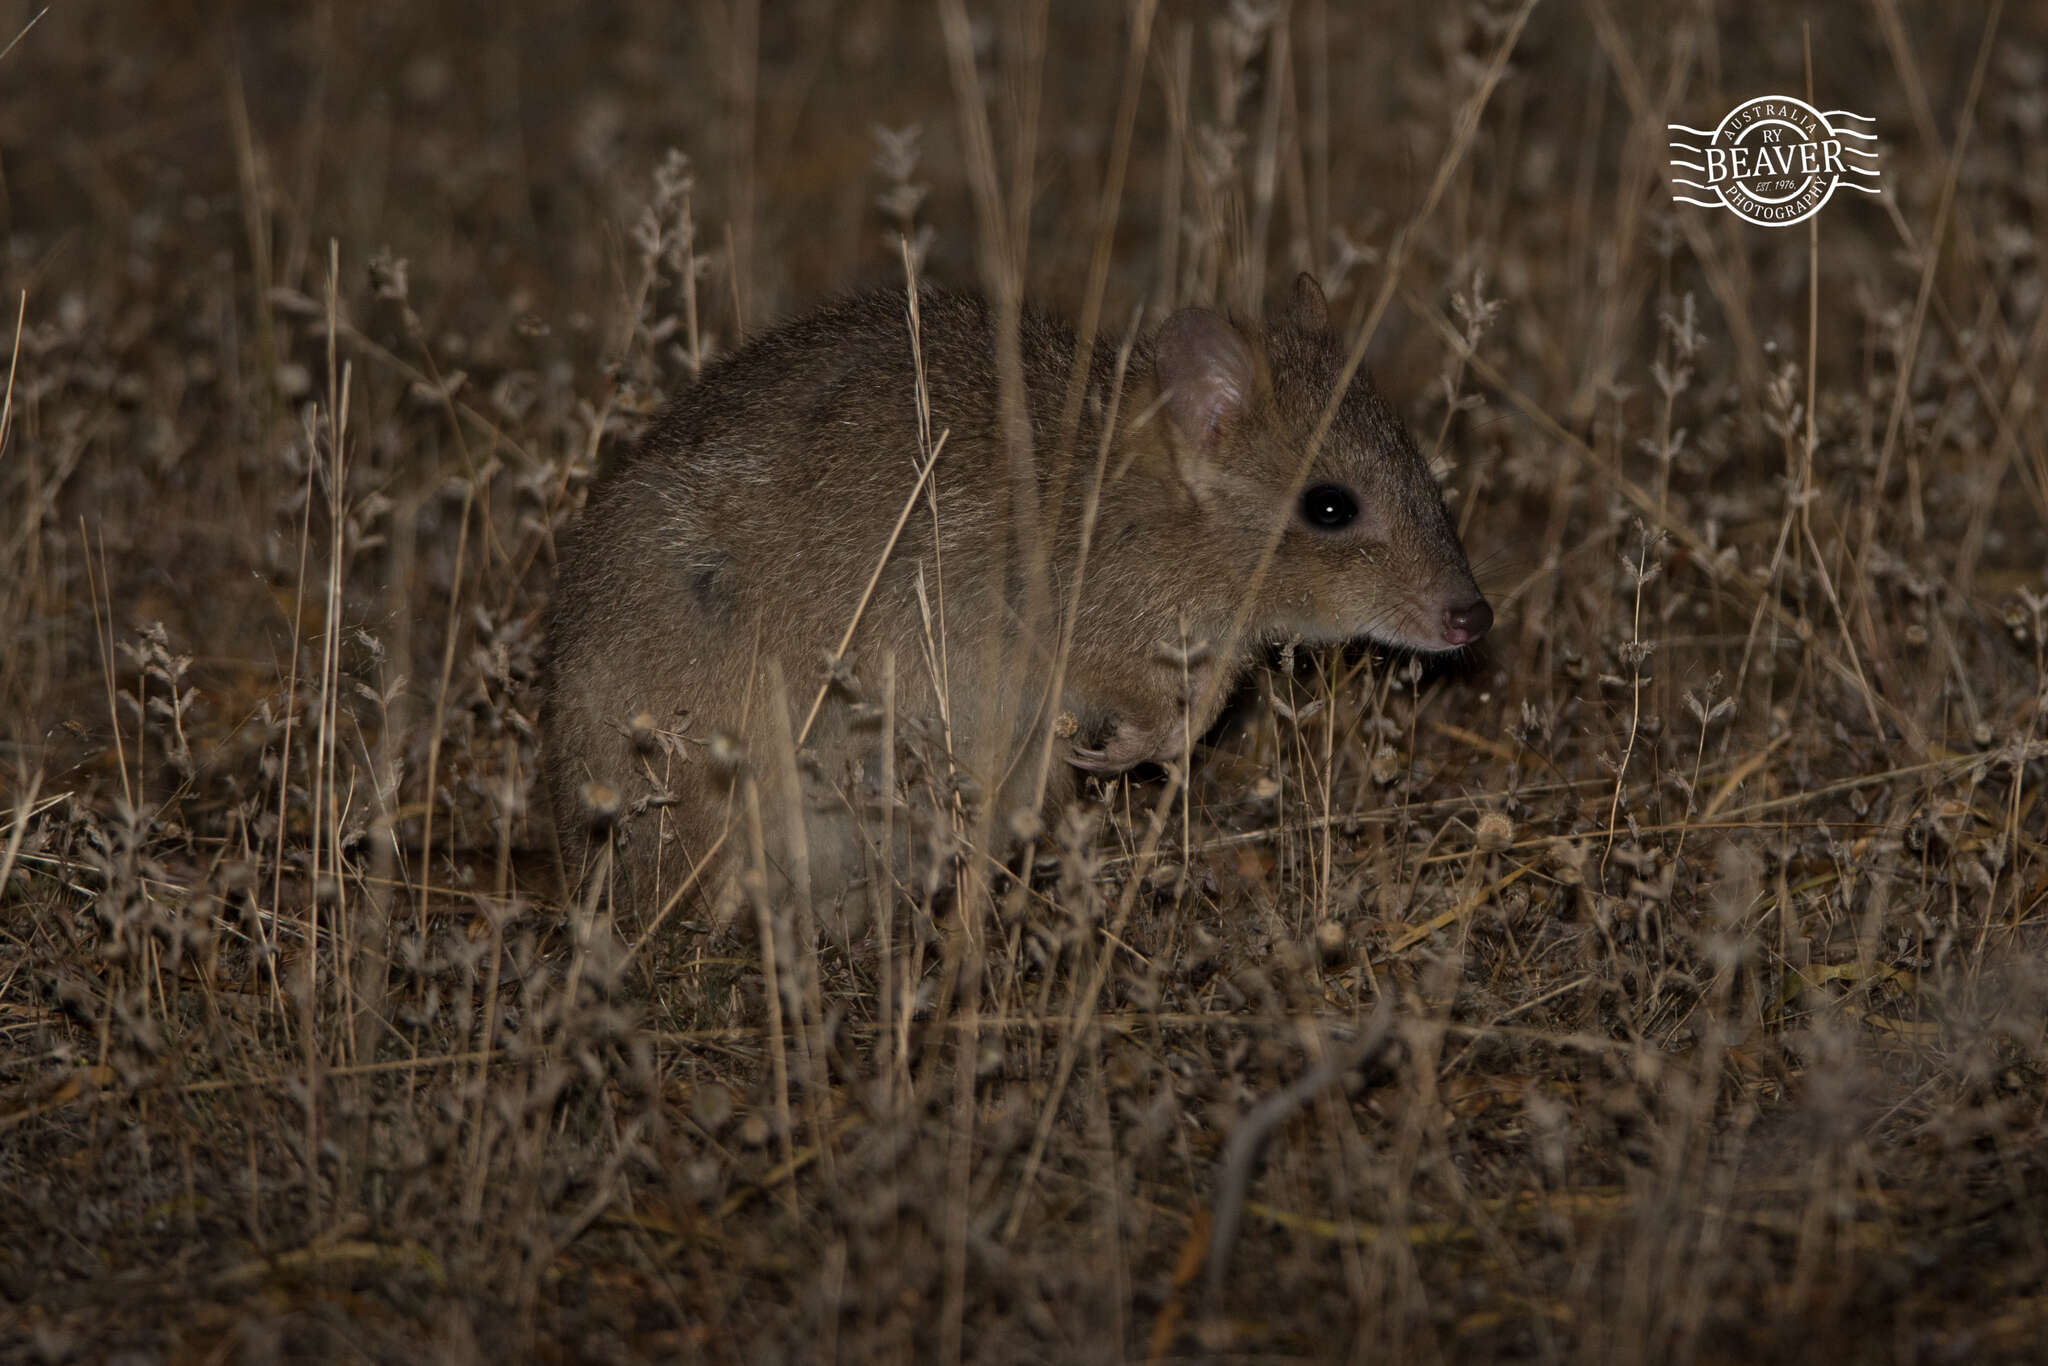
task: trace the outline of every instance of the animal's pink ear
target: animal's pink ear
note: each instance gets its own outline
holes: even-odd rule
[[[1155,381],[1164,401],[1164,410],[1177,434],[1195,446],[1205,446],[1222,426],[1244,413],[1252,402],[1257,374],[1253,352],[1234,326],[1220,315],[1201,308],[1184,308],[1171,315],[1161,327],[1155,342]]]
[[[1296,278],[1293,289],[1288,320],[1297,328],[1304,331],[1322,331],[1328,328],[1328,310],[1326,298],[1320,285],[1312,273],[1303,270]]]

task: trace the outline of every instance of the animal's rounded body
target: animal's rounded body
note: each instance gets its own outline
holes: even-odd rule
[[[1114,348],[1100,346],[1077,375],[1072,331],[1027,308],[1016,332],[1022,403],[1005,418],[995,310],[973,296],[921,291],[916,351],[903,294],[848,296],[748,342],[674,400],[634,448],[603,470],[563,551],[547,625],[550,662],[543,714],[547,782],[572,877],[585,876],[614,839],[618,891],[645,913],[708,857],[704,887],[751,866],[775,884],[835,899],[963,821],[1000,838],[1071,797],[1078,774],[1172,759],[1213,720],[1228,682],[1267,640],[1374,638],[1429,651],[1476,640],[1490,620],[1427,467],[1399,423],[1363,378],[1353,383],[1312,460],[1306,448],[1344,360],[1308,282],[1281,324],[1253,331],[1200,309],[1178,312],[1119,363]],[[937,457],[921,490],[920,361]]]

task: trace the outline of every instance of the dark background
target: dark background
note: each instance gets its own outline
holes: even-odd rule
[[[2031,1360],[2048,1339],[2043,800],[2048,22],[2036,7],[1918,6],[1545,4],[1533,12],[1427,220],[1414,221],[1518,11],[1500,4],[1161,6],[1151,31],[1102,304],[1107,327],[1193,300],[1254,310],[1307,267],[1355,327],[1401,263],[1368,363],[1433,455],[1500,621],[1481,659],[1438,673],[1359,653],[1276,662],[1241,699],[1154,857],[1138,853],[1162,778],[1106,788],[1028,906],[915,913],[893,947],[810,948],[773,1035],[756,926],[687,912],[649,941],[577,921],[542,858],[533,690],[555,541],[595,468],[691,370],[681,251],[643,253],[635,225],[679,222],[655,175],[670,147],[689,157],[699,344],[711,353],[836,289],[900,282],[899,209],[930,229],[926,274],[968,288],[982,279],[972,172],[939,6],[920,4],[160,4],[59,3],[0,62],[0,280],[19,315],[0,465],[0,1354],[35,1359],[733,1359]],[[1071,316],[1084,308],[1132,30],[1121,6],[980,7],[969,40],[1006,206],[1025,199],[1027,291]],[[1836,195],[1810,236],[1669,202],[1664,123],[1706,125],[1754,94],[1803,93],[1809,24],[1815,105],[1877,118],[1887,196]],[[1388,999],[1400,1044],[1277,1131],[1220,1294],[1196,1281],[1226,1136]],[[917,126],[919,158],[890,172],[876,130]],[[963,927],[979,916],[989,949],[962,970]],[[7,37],[39,7],[0,4]]]

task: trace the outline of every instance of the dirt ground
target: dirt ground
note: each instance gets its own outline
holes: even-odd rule
[[[256,3],[0,3],[0,191],[8,386],[0,429],[0,1360],[58,1361],[1989,1362],[2048,1358],[2048,16],[2039,5],[1332,3],[556,0]],[[901,286],[906,234],[931,280],[979,288],[1000,251],[1036,300],[1114,332],[1190,301],[1257,311],[1310,268],[1443,480],[1498,623],[1483,649],[1445,665],[1367,650],[1275,652],[1183,775],[1150,770],[1094,786],[1022,881],[901,904],[889,939],[781,935],[692,901],[655,929],[563,897],[537,775],[537,683],[556,548],[600,462],[741,336],[848,286]],[[1746,98],[1804,94],[1877,120],[1882,194],[1838,193],[1808,231],[1672,201],[1667,122],[1708,128]]]

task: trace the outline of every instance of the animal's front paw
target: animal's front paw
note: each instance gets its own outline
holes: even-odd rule
[[[1119,719],[1105,739],[1096,747],[1072,746],[1068,761],[1084,771],[1106,776],[1120,773],[1143,763],[1171,763],[1181,758],[1186,748],[1187,722],[1184,713],[1161,725],[1146,726]]]

